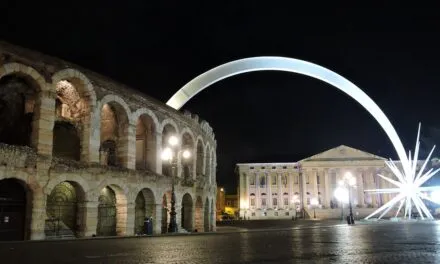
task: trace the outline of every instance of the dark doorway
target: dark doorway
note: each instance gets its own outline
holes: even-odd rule
[[[26,208],[26,191],[22,184],[18,180],[12,179],[5,179],[0,181],[0,241],[4,241],[25,240],[25,230]]]

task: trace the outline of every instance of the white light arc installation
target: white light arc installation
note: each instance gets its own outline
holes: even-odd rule
[[[366,109],[376,120],[385,131],[392,143],[402,163],[405,176],[411,174],[411,166],[402,143],[395,129],[387,117],[374,101],[357,86],[342,76],[328,69],[313,63],[297,59],[282,57],[264,56],[266,57],[255,57],[242,59],[226,63],[216,67],[198,76],[186,84],[169,99],[167,105],[178,110],[189,100],[198,93],[209,86],[223,79],[243,73],[259,71],[280,71],[296,73],[312,77],[325,82],[337,88],[347,94],[354,99]]]

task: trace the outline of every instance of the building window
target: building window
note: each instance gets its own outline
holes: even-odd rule
[[[297,184],[298,184],[299,180],[299,176],[297,174],[294,178],[294,183]]]
[[[287,206],[289,205],[288,198],[287,197],[283,199],[284,205]]]
[[[231,205],[231,201],[227,201],[226,203],[229,208]]]
[[[263,214],[263,216],[267,216],[267,212],[263,212],[262,216]]]
[[[285,188],[287,185],[287,175],[283,175],[283,179],[282,177],[283,181],[283,184]]]
[[[265,169],[264,165],[262,168],[261,166],[261,169]]]
[[[254,169],[255,168],[251,166],[250,169]]]
[[[253,212],[252,211],[251,216],[255,216],[255,212]]]
[[[310,179],[309,175],[306,175],[306,184],[309,184],[310,180]]]
[[[266,206],[266,198],[262,198],[261,200],[261,204],[262,206]]]
[[[277,198],[273,198],[273,206],[277,206]]]
[[[266,184],[266,176],[264,175],[260,177],[260,187],[264,188]]]
[[[253,176],[250,176],[249,180],[250,178],[250,185],[253,186],[255,185],[255,175],[251,175]]]
[[[272,175],[271,179],[272,183],[270,184],[275,185],[277,185],[277,175],[275,174],[276,175]]]
[[[285,216],[289,216],[289,212],[285,212]]]
[[[274,212],[274,216],[278,216],[278,212]]]
[[[251,198],[250,201],[251,206],[255,206],[255,198]]]
[[[318,204],[321,205],[321,197],[318,197]]]
[[[275,165],[274,167],[273,165],[272,169],[276,169]]]
[[[283,166],[283,169],[287,169],[287,166]]]
[[[317,183],[319,186],[320,182],[320,177],[321,176],[317,175]]]
[[[310,197],[307,197],[307,205],[310,205]]]

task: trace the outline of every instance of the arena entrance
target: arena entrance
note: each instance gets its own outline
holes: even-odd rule
[[[9,241],[24,240],[26,232],[25,228],[26,226],[26,190],[19,180],[13,179],[0,180],[0,241]]]
[[[99,197],[98,213],[97,234],[99,236],[116,236],[117,211],[116,210],[116,195],[113,189],[107,186],[107,187],[103,188]]]
[[[81,187],[77,183],[65,181],[60,183],[54,187],[47,199],[46,212],[48,218],[47,219],[45,225],[45,232],[46,238],[69,238],[81,236],[82,221],[83,214],[78,205],[83,201],[84,193]]]

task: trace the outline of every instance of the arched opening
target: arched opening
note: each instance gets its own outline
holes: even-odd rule
[[[162,134],[162,149],[168,147],[168,139],[172,136],[174,135],[175,137],[177,132],[175,127],[169,124],[166,124],[163,129]],[[165,161],[163,162],[162,163],[162,174],[168,176],[172,176],[172,165]]]
[[[197,142],[197,147],[196,166],[196,177],[198,178],[202,178],[203,176],[203,169],[204,149],[202,141],[199,139]]]
[[[209,146],[206,148],[205,165],[205,175],[206,179],[210,184],[211,176],[211,152]]]
[[[156,171],[156,134],[156,128],[153,120],[149,115],[143,114],[138,118],[136,128],[136,169],[142,170],[145,169],[153,171]]]
[[[209,226],[210,228],[210,207],[209,200],[210,199],[206,198],[204,206],[204,231],[206,232],[210,231]]]
[[[181,224],[182,228],[186,230],[191,232],[193,229],[193,202],[192,198],[190,194],[186,193],[183,197],[182,199],[181,216]]]
[[[26,188],[24,183],[16,179],[4,179],[0,181],[0,241],[13,241],[26,239],[29,234],[30,228],[30,219],[32,207],[32,203],[31,192]]]
[[[47,198],[46,211],[46,215],[47,217],[45,225],[45,234],[47,238],[53,238],[78,237],[82,234],[84,227],[84,213],[80,205],[84,200],[84,192],[78,183],[66,181],[56,185]]]
[[[169,220],[170,197],[171,197],[169,193],[167,193],[163,195],[162,200],[162,208],[161,212],[162,216],[161,221],[161,233],[167,233],[168,229]]]
[[[150,189],[146,188],[139,192],[136,198],[135,203],[135,234],[146,234],[144,224],[145,219],[152,217],[154,222],[156,220],[155,209],[155,201],[153,192]]]
[[[53,155],[56,157],[73,160],[80,161],[80,156],[81,148],[80,137],[77,128],[71,122],[65,121],[56,121],[54,125],[53,134]]]
[[[122,106],[115,102],[102,105],[101,114],[101,139],[100,156],[101,164],[111,166],[123,166],[127,160],[127,152],[128,142],[127,138],[128,134],[128,119],[127,114]]]
[[[40,89],[34,80],[27,76],[16,74],[11,74],[0,79],[0,142],[11,145],[28,146],[36,146],[36,142],[33,142],[32,137],[32,131],[34,120],[38,116],[37,112],[39,108],[35,106],[37,99],[38,93]]]
[[[204,230],[204,226],[203,219],[204,221],[203,212],[203,202],[201,197],[199,195],[196,200],[195,209],[195,230],[197,230],[197,232],[201,232]]]
[[[186,132],[182,135],[182,150],[189,150],[192,152],[190,157],[186,159],[185,158],[181,158],[182,176],[185,179],[192,179],[193,177],[193,168],[194,160],[195,156],[193,152],[194,148],[194,142],[190,134]]]
[[[126,226],[127,214],[127,202],[122,190],[118,187],[113,185],[104,187],[101,191],[98,199],[99,203],[98,207],[98,211],[97,236],[107,236],[124,235]]]
[[[56,85],[56,90],[55,121],[53,136],[53,155],[62,158],[74,160],[80,160],[81,152],[81,139],[85,137],[80,136],[80,131],[84,131],[85,127],[84,125],[89,122],[89,100],[79,94],[85,94],[81,82],[75,78],[71,80],[61,80]]]

